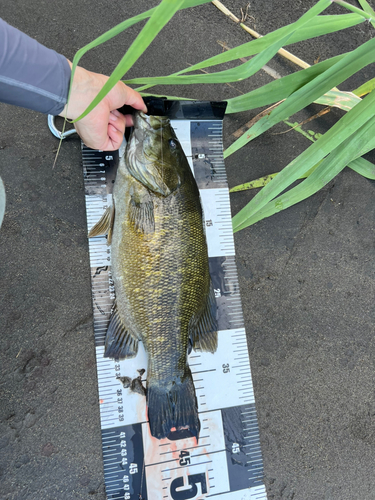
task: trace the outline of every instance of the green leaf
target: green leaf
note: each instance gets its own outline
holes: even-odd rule
[[[69,95],[70,95],[75,70],[79,62],[83,55],[91,49],[96,47],[106,42],[133,25],[141,21],[146,19],[151,16],[154,12],[156,8],[153,8],[143,13],[126,20],[123,22],[117,25],[100,36],[82,48],[78,50],[73,59],[72,64],[72,72],[70,84]]]
[[[180,10],[197,6],[207,3],[211,2],[211,0],[184,0],[184,1],[181,7],[180,6]]]
[[[369,161],[361,157],[351,162],[347,166],[361,175],[369,179],[375,179],[375,165]],[[293,126],[293,130],[298,132],[305,136],[309,141],[313,142],[321,136],[321,134],[314,134],[312,135],[306,132],[296,123],[291,123],[285,120],[283,121],[292,128]],[[314,168],[307,172],[307,173],[299,178],[309,177],[308,176]]]
[[[258,136],[279,122],[287,118],[308,105],[349,77],[367,65],[375,61],[375,39],[371,39],[353,51],[349,53],[337,63],[295,92],[267,115],[254,124],[249,131],[236,140],[224,153],[224,158],[233,153]]]
[[[74,73],[79,61],[85,53],[87,53],[89,50],[98,46],[113,38],[135,24],[148,18],[155,12],[156,6],[142,13],[124,21],[120,23],[97,38],[82,48],[78,50],[73,59],[72,64],[72,76],[74,76]],[[210,2],[210,0],[184,0],[180,10],[196,6]],[[74,79],[72,77],[71,81]]]
[[[361,6],[364,11],[371,15],[372,18],[371,23],[374,28],[375,26],[375,13],[374,11],[366,0],[358,0]]]
[[[375,180],[375,165],[364,158],[360,157],[351,161],[347,166],[359,174],[371,180]],[[228,191],[231,193],[244,191],[253,189],[262,188],[272,180],[280,172],[276,172],[249,182],[245,183],[233,187]],[[308,177],[319,165],[321,162],[313,166],[309,171],[302,175],[299,179],[303,179]]]
[[[0,177],[0,227],[1,227],[3,219],[5,212],[6,201],[6,197],[5,188],[2,180]]]
[[[268,34],[258,39],[248,42],[237,47],[177,72],[173,76],[180,75],[205,68],[232,61],[245,57],[252,56],[267,48],[281,36],[293,29],[294,23],[293,23]],[[327,15],[314,17],[306,23],[302,29],[295,31],[287,41],[285,45],[324,35],[330,33],[351,27],[365,21],[364,17],[357,14],[345,14],[341,15]],[[136,89],[140,92],[154,86],[153,85],[144,85]]]
[[[184,2],[183,0],[163,0],[155,9],[144,27],[121,60],[97,96],[87,108],[74,122],[78,121],[88,114],[106,95],[132,66],[160,31],[180,8]]]
[[[361,157],[359,157],[351,162],[348,166],[359,174],[369,179],[374,180],[375,180],[375,165],[367,160]]]
[[[178,75],[174,75],[149,78],[150,77],[137,78],[123,81],[128,84],[149,84],[153,85],[160,84],[184,84],[207,83],[225,83],[239,81],[249,77],[257,71],[272,58],[275,53],[284,45],[295,31],[301,28],[311,19],[327,8],[331,4],[331,0],[319,0],[319,2],[305,13],[300,19],[288,27],[283,34],[277,37],[275,41],[266,48],[255,57],[249,61],[231,69],[209,74],[189,75],[190,76]]]
[[[134,84],[145,83],[154,85],[161,84],[190,84],[213,83],[226,83],[243,80],[250,77],[262,68],[278,51],[286,42],[290,35],[288,35],[276,41],[276,42],[249,61],[234,68],[214,73],[206,74],[174,76],[174,75],[159,77],[146,77],[136,78],[128,80],[124,80],[124,84]]]
[[[327,106],[336,107],[346,111],[348,111],[362,100],[353,93],[333,90],[327,92],[322,96],[314,101],[314,103],[321,104]]]
[[[365,10],[361,10],[358,8],[354,6],[343,0],[333,0],[333,2],[334,2],[353,12],[363,16],[365,18],[369,20],[373,20],[373,14],[369,13]]]
[[[278,176],[278,172],[271,174],[259,178],[252,181],[235,186],[230,189],[229,190],[230,193],[238,192],[253,189],[261,188],[268,184],[277,174]]]
[[[269,105],[282,100],[286,98],[301,87],[321,74],[335,64],[346,55],[343,54],[319,63],[303,70],[301,70],[271,82],[263,86],[248,93],[227,100],[226,114],[239,112]]]
[[[358,96],[362,96],[374,90],[375,88],[375,78],[374,78],[370,80],[369,80],[359,87],[357,89],[353,90],[353,94],[354,94]]]
[[[301,183],[285,193],[270,201],[260,209],[254,212],[248,209],[251,202],[238,214],[233,219],[234,232],[243,229],[266,217],[270,216],[295,204],[307,198],[319,190],[331,180],[347,165],[354,160],[365,151],[367,151],[375,147],[375,117],[373,116],[350,136],[346,139],[329,154],[327,158],[321,160],[312,173]],[[256,198],[268,187],[280,177],[279,173],[273,181],[266,186],[252,201]],[[304,152],[293,162],[301,163]],[[312,149],[319,141],[319,140],[309,148]]]
[[[374,116],[375,106],[375,93],[371,93],[350,111],[345,114],[337,123],[306,150],[288,165],[268,184],[250,201],[248,205],[237,214],[233,219],[233,226],[235,230],[246,226],[247,220],[264,207],[269,202],[290,186],[294,181],[301,177],[328,154],[338,147],[368,121]]]
[[[257,39],[246,43],[203,61],[187,68],[175,74],[181,74],[209,67],[247,57],[257,54],[271,45],[278,39],[294,29],[294,23],[292,23]],[[342,30],[356,25],[365,21],[364,17],[357,14],[345,14],[341,15],[328,15],[318,16],[311,19],[304,25],[302,29],[295,31],[287,41],[286,45],[297,43],[297,42],[321,36],[330,33]]]

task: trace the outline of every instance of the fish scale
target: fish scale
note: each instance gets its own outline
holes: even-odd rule
[[[218,348],[215,354],[193,351],[189,356],[189,365],[193,375],[201,426],[200,441],[182,436],[175,441],[153,439],[149,432],[144,396],[134,393],[123,387],[121,377],[139,377],[139,369],[147,366],[147,358],[141,343],[137,358],[121,361],[104,358],[104,337],[114,296],[111,272],[111,248],[106,246],[104,237],[90,238],[90,254],[97,362],[105,479],[107,498],[113,500],[195,499],[208,498],[214,495],[223,500],[253,499],[266,500],[257,419],[235,261],[228,190],[222,154],[222,106],[203,102],[195,103],[183,102],[176,105],[172,123],[178,138],[183,146],[199,188],[203,209],[208,248],[210,272],[218,308],[219,333]],[[95,217],[88,217],[88,229],[96,222],[98,210],[103,212],[110,201],[116,161],[116,153],[96,152],[83,147],[83,168],[86,177],[86,163],[90,168],[89,184],[85,183],[87,214],[95,207]],[[105,167],[106,181],[103,181],[103,163]]]

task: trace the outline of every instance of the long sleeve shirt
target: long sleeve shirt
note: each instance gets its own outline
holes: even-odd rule
[[[61,113],[67,101],[71,72],[70,65],[64,56],[46,47],[22,32],[8,24],[0,18],[0,102],[11,104],[48,114],[57,115]]]

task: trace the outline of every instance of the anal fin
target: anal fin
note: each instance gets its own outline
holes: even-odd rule
[[[113,227],[115,212],[114,204],[110,205],[105,211],[103,215],[100,219],[91,229],[88,235],[89,238],[94,236],[107,235],[107,242],[109,246],[111,243]]]
[[[217,331],[217,305],[212,284],[211,282],[209,293],[203,308],[200,312],[191,319],[189,326],[189,333],[193,349],[202,349],[200,350],[213,353],[216,351],[218,342]]]
[[[123,324],[118,312],[117,306],[115,305],[110,321],[106,336],[104,357],[108,357],[120,359],[123,359],[135,357],[138,351],[138,338],[132,331]]]

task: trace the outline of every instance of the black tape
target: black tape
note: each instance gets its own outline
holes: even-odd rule
[[[147,114],[157,116],[167,116],[171,119],[208,120],[213,119],[222,120],[224,116],[227,103],[224,101],[214,102],[216,101],[192,101],[168,100],[164,96],[163,98],[151,96],[147,96],[143,98],[148,110]],[[119,111],[124,114],[133,114],[136,110],[130,106],[126,105],[119,109]]]

